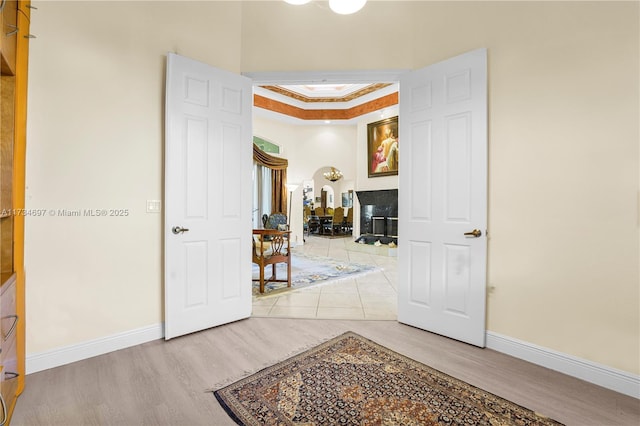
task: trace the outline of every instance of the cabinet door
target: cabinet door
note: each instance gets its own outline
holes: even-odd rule
[[[0,47],[1,51],[1,55],[0,66],[2,75],[15,75],[16,57],[16,43],[18,30],[17,23],[17,0],[8,0],[0,2],[4,6],[2,10],[2,23],[1,27],[2,33],[0,39],[1,43]]]
[[[31,5],[31,1],[29,0],[18,0],[17,3],[17,9],[23,13],[26,17],[29,21],[30,19],[30,14],[32,6]],[[38,8],[33,7],[36,9]]]
[[[18,379],[19,378],[17,357],[16,332],[19,319],[16,310],[16,277],[14,273],[11,279],[2,286],[0,292],[0,343],[2,350],[0,354],[0,364],[2,368],[0,371],[0,391],[6,408],[9,412],[12,409],[17,397]]]

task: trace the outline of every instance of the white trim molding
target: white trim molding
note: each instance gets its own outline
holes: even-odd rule
[[[251,79],[254,85],[267,85],[274,84],[285,85],[308,84],[339,84],[352,83],[356,84],[365,83],[398,82],[403,74],[410,70],[404,69],[388,69],[386,70],[355,70],[333,71],[302,71],[282,72],[278,71],[272,72],[243,72],[242,75]]]
[[[640,376],[619,370],[587,360],[582,359],[510,337],[487,331],[486,336],[486,347],[493,350],[563,373],[635,398],[640,399]],[[26,357],[26,375],[137,345],[164,338],[164,323],[149,326],[44,352],[32,354]]]
[[[563,373],[632,397],[640,399],[640,376],[612,368],[607,366],[559,352],[530,343],[488,331],[486,335],[486,347],[541,366]]]
[[[60,366],[85,359],[122,349],[159,339],[164,338],[164,323],[158,324],[132,330],[84,342],[39,353],[31,354],[26,357],[26,374],[29,374]]]

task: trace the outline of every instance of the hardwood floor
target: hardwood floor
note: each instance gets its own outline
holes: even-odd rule
[[[83,425],[234,425],[208,389],[216,388],[295,354],[346,331],[353,331],[425,364],[569,425],[640,425],[640,401],[488,349],[481,349],[391,321],[253,318],[167,341],[159,340],[26,376],[26,389],[18,401],[11,425]]]

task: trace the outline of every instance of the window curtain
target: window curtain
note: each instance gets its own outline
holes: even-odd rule
[[[263,226],[262,221],[262,215],[265,214],[269,215],[272,211],[271,206],[271,196],[272,192],[271,181],[271,169],[260,165],[254,162],[253,169],[254,180],[253,197],[253,204],[254,208],[253,213],[253,222],[254,228],[259,228]]]
[[[288,160],[270,155],[261,150],[254,143],[253,148],[253,154],[254,162],[261,166],[267,167],[271,169],[271,178],[272,196],[271,203],[272,213],[280,213],[287,214],[287,188],[286,190]]]

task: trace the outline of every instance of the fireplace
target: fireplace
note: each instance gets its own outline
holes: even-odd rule
[[[356,191],[357,197],[360,203],[360,236],[355,242],[367,244],[372,244],[379,240],[383,245],[392,242],[397,245],[398,231],[398,192],[396,188],[391,190],[363,191]]]
[[[372,218],[371,216],[372,230],[372,234],[375,236],[385,236],[386,234],[386,218],[382,216],[373,216]]]

